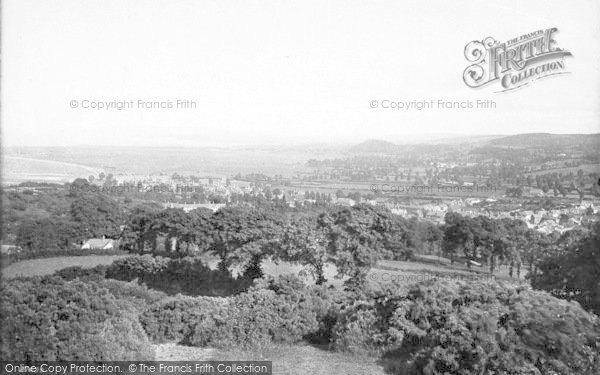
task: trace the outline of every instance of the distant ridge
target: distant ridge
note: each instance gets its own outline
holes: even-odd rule
[[[434,144],[439,145],[447,145],[468,144],[472,146],[485,146],[512,147],[541,147],[546,148],[572,146],[571,147],[597,145],[600,149],[600,133],[588,134],[562,134],[540,133],[526,133],[508,136],[473,136],[457,137],[437,140],[426,143],[411,143],[399,145],[388,141],[371,139],[353,146],[348,149],[349,153],[378,154],[396,154],[411,148],[420,147],[429,147]]]
[[[600,146],[600,133],[590,134],[562,134],[540,133],[526,133],[499,138],[491,141],[491,145],[522,147],[551,147],[575,145],[596,145]]]

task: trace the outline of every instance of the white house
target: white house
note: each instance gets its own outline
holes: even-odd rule
[[[118,248],[118,241],[112,239],[98,238],[93,238],[85,241],[81,247],[82,250],[113,250]]]

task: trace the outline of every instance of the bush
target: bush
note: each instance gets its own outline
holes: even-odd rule
[[[54,275],[63,279],[69,281],[79,278],[79,279],[94,280],[100,280],[104,279],[106,275],[107,265],[99,265],[92,268],[84,268],[80,266],[73,266],[62,269],[55,272]]]
[[[276,279],[262,279],[249,291],[226,298],[199,297],[195,298],[179,296],[156,304],[140,316],[141,323],[151,339],[160,342],[175,340],[189,345],[222,347],[239,346],[245,347],[258,346],[271,342],[281,342],[292,343],[307,337],[328,337],[333,324],[331,318],[335,299],[327,289],[318,287],[308,288],[296,277],[281,277]]]
[[[318,322],[318,329],[305,335],[305,339],[316,344],[326,344],[330,343],[332,330],[336,323],[343,306],[350,304],[356,299],[355,293],[330,288],[320,285],[308,286],[300,279],[293,275],[284,275],[277,277],[268,277],[256,280],[255,285],[253,289],[266,289],[274,291],[277,295],[281,296],[291,303],[296,304],[304,310],[314,313]]]
[[[204,320],[195,325],[193,333],[190,339],[190,343],[195,346],[206,346],[227,347],[232,345],[245,347],[262,345],[271,342],[295,342],[301,340],[303,336],[318,329],[318,325],[315,313],[303,308],[302,304],[295,304],[283,297],[270,290],[259,289],[247,292],[231,298],[225,308],[218,309],[211,314],[209,319]]]
[[[92,282],[75,281],[66,281],[56,277],[14,279],[6,282],[0,290],[0,306],[3,314],[0,320],[0,331],[2,339],[0,346],[0,357],[7,360],[30,361],[60,361],[83,360],[97,361],[122,360],[151,360],[155,354],[133,310],[126,304],[119,301],[106,289]]]
[[[535,292],[525,288],[488,282],[471,283],[434,280],[412,286],[406,291],[380,291],[348,308],[340,319],[333,332],[333,348],[357,352],[372,351],[406,362],[401,366],[414,374],[531,373],[555,373],[559,374],[588,373],[600,373],[600,325],[597,317],[584,311],[578,304],[557,299],[543,292]]]
[[[148,305],[166,298],[166,294],[162,292],[150,289],[144,285],[139,285],[136,281],[127,282],[105,278],[108,265],[99,265],[92,268],[83,268],[79,266],[68,267],[57,271],[52,275],[68,281],[77,279],[83,281],[92,282],[108,290],[116,299],[129,306],[131,310],[140,313],[144,311]]]
[[[189,344],[192,333],[195,325],[213,315],[230,301],[224,298],[204,297],[196,297],[176,296],[163,301],[156,302],[140,316],[140,321],[149,338],[155,342],[163,342],[174,341]]]

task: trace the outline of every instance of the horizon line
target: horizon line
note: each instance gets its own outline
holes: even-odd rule
[[[221,148],[244,147],[275,147],[322,146],[343,146],[359,144],[370,141],[380,141],[393,144],[416,145],[430,144],[446,140],[456,140],[461,138],[498,137],[496,138],[523,135],[561,135],[565,136],[576,135],[600,135],[600,132],[588,133],[561,133],[539,132],[529,132],[525,133],[503,134],[455,134],[451,133],[439,134],[439,138],[429,139],[416,139],[404,141],[398,140],[387,140],[383,137],[362,138],[364,140],[341,140],[332,142],[323,140],[308,140],[301,142],[278,141],[258,143],[226,143],[220,142],[192,144],[188,143],[180,144],[174,143],[152,144],[154,143],[140,144],[32,144],[14,144],[2,145],[3,149],[12,148],[66,148],[93,147],[97,148],[108,147],[117,147],[140,148],[148,147],[161,148],[195,148],[200,147]],[[410,137],[414,138],[423,137],[435,137],[435,134],[411,134]]]

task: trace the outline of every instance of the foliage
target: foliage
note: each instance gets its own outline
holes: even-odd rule
[[[584,308],[600,315],[600,223],[597,223],[590,234],[578,240],[561,238],[566,242],[565,250],[548,255],[538,264],[539,271],[531,275],[531,283],[533,288],[546,290],[556,297],[579,302]]]
[[[112,360],[149,360],[153,358],[152,348],[133,311],[128,304],[118,300],[106,289],[94,283],[76,280],[65,281],[57,277],[14,279],[2,284],[0,292],[2,316],[0,320],[0,329],[2,340],[0,344],[0,358],[14,360],[27,361]]]
[[[434,280],[414,285],[408,289],[379,291],[349,307],[334,329],[332,346],[339,350],[379,352],[388,358],[400,359],[408,373],[423,374],[522,373],[554,373],[561,374],[600,372],[600,325],[597,317],[582,310],[578,305],[557,299],[545,293],[496,283],[471,283]]]
[[[80,266],[73,266],[61,269],[55,272],[54,275],[59,277],[66,281],[70,281],[78,278],[81,279],[98,281],[99,280],[103,280],[106,276],[107,265],[100,265],[90,268],[84,268]]]
[[[137,280],[151,288],[162,291],[168,294],[175,294],[180,293],[188,295],[219,296],[225,296],[238,293],[246,289],[251,285],[251,281],[244,278],[234,279],[230,273],[219,270],[212,270],[203,264],[201,260],[193,257],[177,258],[166,258],[158,256],[154,257],[148,254],[141,256],[137,255],[117,260],[106,269],[106,277],[118,280],[127,281]]]
[[[490,274],[494,273],[498,260],[509,261],[514,265],[518,263],[519,268],[521,261],[521,255],[529,245],[528,239],[531,237],[525,223],[519,220],[502,219],[496,220],[484,216],[474,217],[467,217],[457,213],[448,213],[445,217],[445,223],[442,244],[442,250],[449,255],[452,262],[461,252],[468,261],[480,258],[486,259],[489,266]]]
[[[302,265],[307,266],[317,285],[320,285],[327,281],[324,275],[324,270],[326,263],[332,260],[327,250],[328,241],[327,234],[324,227],[312,217],[301,217],[294,220],[284,228],[282,235],[281,250],[278,257],[285,261]]]
[[[82,230],[82,235],[89,238],[100,237],[105,236],[109,238],[117,238],[120,234],[120,225],[122,221],[122,214],[121,209],[114,199],[103,194],[95,193],[81,193],[76,195],[71,204],[70,212],[71,218],[74,222],[78,223]]]
[[[350,208],[339,209],[327,214],[321,214],[318,219],[321,226],[325,229],[328,242],[328,251],[338,270],[338,276],[349,276],[348,286],[359,287],[364,285],[366,276],[370,268],[376,264],[379,259],[389,256],[384,246],[384,238],[388,235],[391,226],[390,213],[386,210],[378,210],[373,207],[365,205],[360,205]]]
[[[333,304],[333,300],[327,290],[321,287],[308,288],[296,277],[285,276],[275,279],[261,279],[248,291],[235,296],[225,298],[199,297],[194,298],[179,296],[155,304],[139,318],[151,339],[161,342],[174,340],[191,345],[198,346],[228,347],[235,346],[258,346],[273,342],[295,342],[307,337],[315,338],[328,329],[327,323]]]

